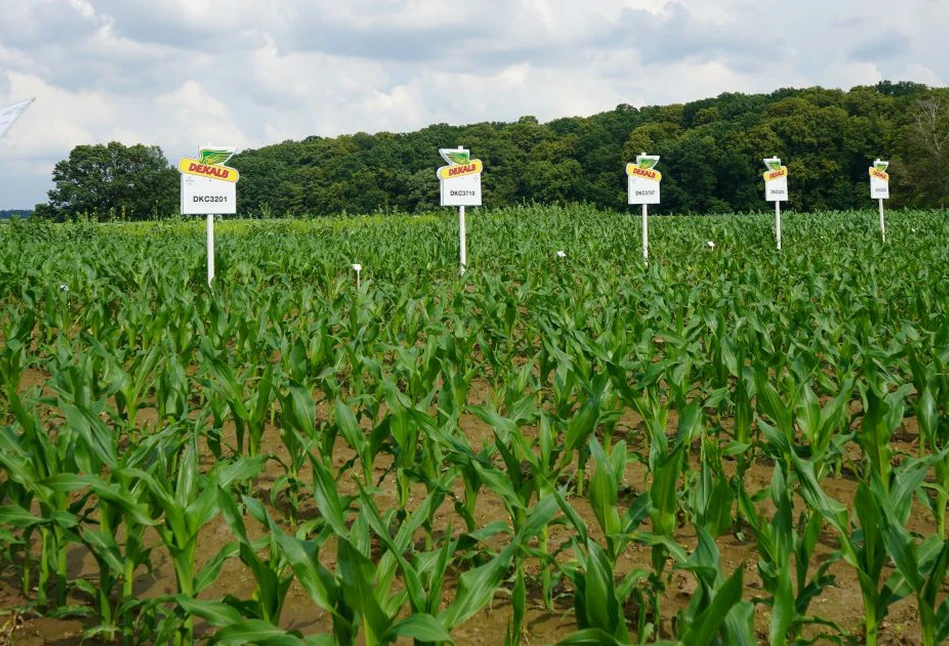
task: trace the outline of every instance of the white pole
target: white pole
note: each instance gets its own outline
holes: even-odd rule
[[[885,218],[884,215],[884,201],[881,197],[879,200],[879,209],[880,225],[883,242],[885,243],[886,241]]]
[[[776,224],[776,231],[777,249],[780,251],[782,248],[782,239],[781,216],[781,204],[780,200],[775,202]]]
[[[207,278],[209,287],[210,287],[214,278],[215,274],[214,258],[215,254],[214,247],[214,216],[208,213],[207,218]]]
[[[465,210],[465,206],[459,206],[460,248],[460,271],[461,275],[464,275],[466,271],[466,233]]]
[[[648,264],[648,206],[644,204],[642,206],[642,245],[644,262]]]

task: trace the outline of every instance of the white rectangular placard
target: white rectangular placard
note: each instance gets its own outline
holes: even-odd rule
[[[441,206],[482,206],[481,174],[477,173],[441,180]]]
[[[788,201],[788,184],[786,175],[784,177],[766,182],[766,200],[770,202],[781,202]]]
[[[660,204],[660,182],[641,177],[631,175],[628,179],[628,204],[633,205],[655,205]]]
[[[439,154],[449,164],[438,169],[436,174],[440,182],[440,189],[441,205],[459,207],[482,205],[481,177],[484,166],[480,160],[471,158],[471,152],[463,147],[439,149]]]
[[[186,215],[233,215],[237,213],[236,194],[236,182],[230,182],[204,177],[181,174],[181,214]]]
[[[637,156],[636,162],[627,164],[626,171],[628,178],[628,205],[655,205],[660,204],[660,186],[663,174],[654,169],[661,157],[654,155],[647,155],[645,152]]]

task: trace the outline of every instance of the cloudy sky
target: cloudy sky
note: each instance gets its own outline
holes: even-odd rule
[[[763,2],[751,0],[343,0],[0,0],[0,106],[34,96],[37,101],[0,143],[0,208],[28,208],[45,198],[52,166],[78,144],[118,141],[159,144],[172,160],[207,142],[252,147],[311,135],[410,130],[438,121],[457,124],[534,115],[542,120],[607,111],[620,103],[643,105],[700,99],[726,91],[765,92],[781,87],[818,85],[847,88],[886,79],[949,85],[949,0],[808,0]]]

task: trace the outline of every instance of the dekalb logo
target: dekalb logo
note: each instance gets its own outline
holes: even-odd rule
[[[780,158],[776,157],[763,159],[765,167],[768,169],[763,175],[766,182],[775,181],[788,176],[788,171],[787,167],[782,165]]]
[[[231,158],[236,151],[234,147],[207,147],[199,149],[199,159],[183,158],[179,161],[179,173],[235,183],[239,180],[239,172],[235,169],[223,165]]]
[[[889,161],[882,161],[877,159],[869,170],[870,176],[873,178],[888,182],[890,177],[887,171],[889,165]]]
[[[662,178],[662,174],[654,169],[661,157],[653,155],[646,155],[645,153],[637,156],[637,162],[627,164],[626,172],[629,177],[635,177],[653,181],[660,182]]]
[[[442,180],[453,179],[466,176],[475,175],[480,175],[483,171],[483,163],[479,160],[470,158],[470,151],[462,148],[456,149],[440,149],[439,152],[442,157],[449,165],[438,169],[437,176]]]
[[[470,163],[462,165],[454,165],[443,167],[438,170],[438,176],[442,179],[450,179],[470,175],[479,174],[483,172],[483,163],[479,160],[471,160]]]

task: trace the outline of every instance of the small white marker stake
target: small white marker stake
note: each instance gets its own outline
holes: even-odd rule
[[[351,265],[356,273],[357,281],[357,291],[361,286],[361,268],[362,270],[361,264],[357,263]]]
[[[208,213],[207,218],[207,279],[209,287],[210,287],[215,276],[215,260],[214,237],[214,215]]]

